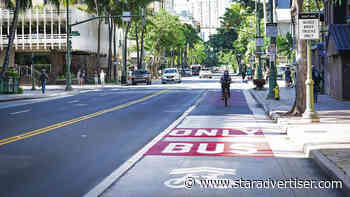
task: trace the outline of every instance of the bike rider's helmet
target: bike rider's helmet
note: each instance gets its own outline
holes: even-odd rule
[[[225,70],[224,72],[224,76],[227,77],[229,76],[229,74],[228,70]]]

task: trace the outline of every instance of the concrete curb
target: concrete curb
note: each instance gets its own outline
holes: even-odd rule
[[[326,157],[318,150],[311,150],[310,153],[311,158],[315,161],[320,168],[330,177],[334,180],[338,180],[342,181],[343,187],[341,188],[342,192],[346,194],[346,196],[350,196],[350,177],[346,176],[337,166]]]
[[[263,107],[264,110],[266,115],[269,115],[270,110],[268,106],[263,102],[253,93],[251,89],[248,90],[248,91],[258,104]]]
[[[270,109],[270,108],[267,104],[262,101],[261,101],[260,97],[256,96],[252,91],[250,88],[249,90],[248,90],[251,95],[255,100],[264,110],[266,115],[269,116],[270,119],[275,121],[278,122],[278,120],[280,117],[281,116],[277,113],[276,113]]]
[[[320,150],[312,148],[315,145],[311,144],[304,144],[303,147],[303,152],[307,154],[313,159],[323,172],[324,172],[333,180],[338,180],[342,181],[343,187],[341,188],[342,192],[346,194],[346,196],[350,196],[350,177],[344,174],[342,170],[339,168],[331,161],[325,156],[322,154]],[[261,98],[257,96],[251,91],[253,90],[249,90],[251,96],[255,99],[258,104],[262,106],[266,114],[272,119],[276,121],[279,123],[280,116],[279,114],[272,111],[269,108],[264,102],[259,99]],[[336,144],[336,142],[330,142],[328,143],[324,143],[327,144]]]
[[[23,95],[23,96],[18,95],[17,97],[7,98],[0,98],[0,102],[7,102],[14,101],[25,100],[36,99],[49,98],[62,96],[69,95],[73,95],[78,94],[81,92],[79,91],[74,91],[70,92],[66,92],[56,93],[49,95],[51,94],[35,95],[26,95],[28,96]]]

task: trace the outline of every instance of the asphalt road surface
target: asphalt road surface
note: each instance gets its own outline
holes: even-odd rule
[[[16,101],[7,105],[2,103],[0,107],[0,123],[1,127],[0,138],[0,196],[13,197],[23,196],[28,197],[79,197],[90,191],[98,184],[170,125],[200,98],[204,98],[203,102],[196,108],[189,115],[178,127],[195,129],[212,127],[219,128],[234,127],[236,123],[245,123],[253,126],[256,122],[241,89],[247,89],[247,84],[238,84],[238,78],[233,85],[231,105],[226,109],[220,99],[220,86],[217,79],[203,79],[189,78],[183,80],[182,84],[161,85],[156,83],[150,86],[142,85],[117,89],[100,89],[67,97],[37,101]],[[321,170],[317,168],[311,159],[305,158],[277,158],[274,151],[279,148],[275,140],[267,140],[263,146],[272,147],[265,153],[268,157],[258,159],[247,155],[240,157],[232,155],[219,155],[210,158],[202,155],[180,155],[174,157],[155,153],[150,153],[114,185],[107,196],[152,196],[156,193],[163,197],[165,192],[170,196],[192,196],[192,193],[175,190],[164,186],[163,182],[154,182],[154,180],[166,180],[173,177],[169,177],[169,170],[212,164],[217,167],[228,168],[235,167],[242,177],[263,179],[271,177],[281,179],[295,175],[299,177],[321,180],[325,178]],[[313,196],[314,190],[302,190],[295,192],[286,189],[282,194],[288,196]],[[236,191],[235,195],[242,196],[264,196],[259,192],[247,193],[243,190]],[[203,196],[230,195],[232,191],[219,192],[215,190],[207,192]],[[321,193],[318,189],[317,196],[341,196],[336,190]],[[205,138],[172,138],[168,136],[170,140],[200,141]],[[198,188],[191,191],[198,192],[198,197],[204,194]],[[228,122],[222,122],[222,117],[232,117]],[[274,190],[268,196],[279,196]],[[263,138],[270,139],[268,135]]]
[[[82,196],[140,149],[149,141],[162,131],[186,110],[199,97],[203,90],[175,90],[163,91],[159,89],[141,89],[108,89],[83,93],[79,95],[13,107],[0,109],[0,124],[5,125],[0,131],[0,183],[1,187],[0,196],[13,197],[23,196],[42,197]],[[145,96],[147,100],[142,100]]]

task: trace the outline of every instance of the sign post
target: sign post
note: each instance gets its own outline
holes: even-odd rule
[[[278,31],[277,27],[277,23],[267,23],[266,26],[266,36],[269,37],[277,37]]]
[[[299,16],[298,24],[299,30],[299,39],[302,40],[307,40],[307,79],[305,83],[306,85],[306,109],[304,113],[303,114],[303,119],[309,122],[319,122],[320,120],[314,108],[314,93],[313,86],[314,82],[312,78],[312,68],[311,45],[311,40],[315,40],[319,39],[319,14],[317,13],[300,13]]]
[[[277,23],[273,23],[273,13],[271,13],[270,16],[270,23],[267,23],[266,26],[266,36],[271,38],[269,49],[269,62],[270,64],[269,69],[269,73],[270,73],[268,78],[269,82],[269,91],[267,97],[267,99],[274,99],[275,97],[274,88],[276,87],[277,83],[276,81],[277,75],[276,73],[277,71],[275,64],[276,56],[276,38],[278,34],[278,32]],[[270,6],[273,7],[272,4],[273,1],[270,1]]]

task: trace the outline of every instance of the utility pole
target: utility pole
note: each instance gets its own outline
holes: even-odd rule
[[[274,92],[274,88],[275,88],[277,84],[276,79],[276,67],[275,65],[276,53],[273,52],[275,51],[270,51],[270,63],[269,72],[270,70],[269,79],[269,89],[267,97],[267,99],[274,99],[275,95]],[[270,14],[270,23],[274,23],[274,19],[273,14],[274,16],[274,12],[273,8],[274,8],[273,2],[275,1],[269,0]],[[274,48],[276,45],[276,37],[271,37],[270,42],[270,49],[272,45]]]
[[[70,91],[72,90],[71,81],[71,75],[70,70],[71,64],[70,49],[71,51],[70,33],[71,29],[70,28],[69,11],[69,0],[66,0],[66,52],[67,50],[66,59],[66,86],[65,91]]]
[[[259,42],[259,46],[258,47],[258,42],[256,42],[256,50],[258,58],[258,63],[255,74],[255,81],[256,89],[262,89],[264,83],[262,77],[261,60],[261,56],[260,52],[261,47]],[[256,40],[261,39],[260,32],[260,17],[258,13],[259,9],[258,10],[258,5],[259,5],[257,0],[255,1],[256,15],[256,27],[257,31],[256,36]]]

